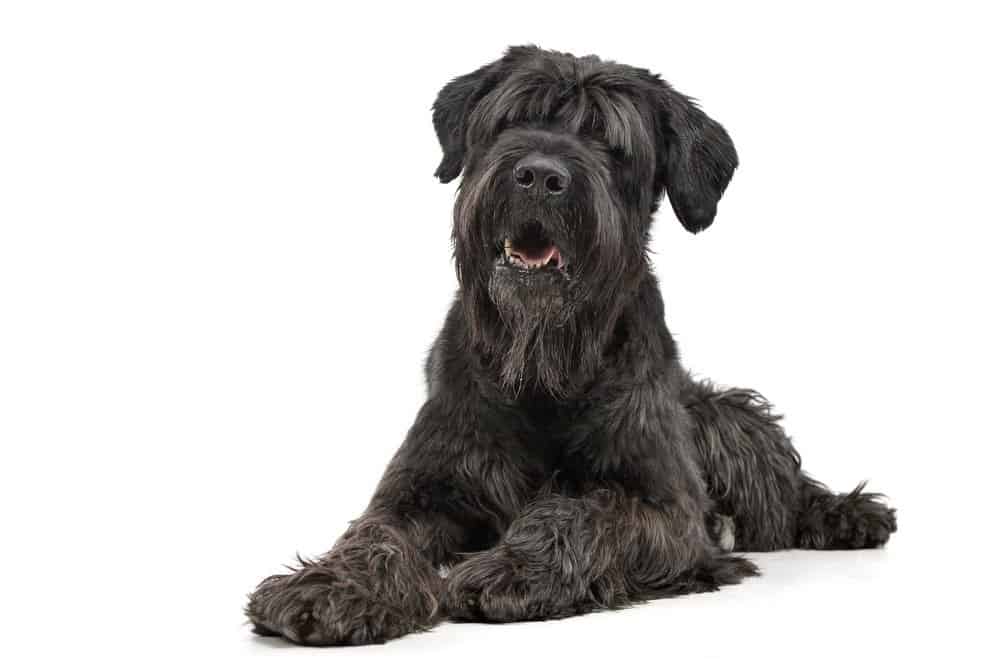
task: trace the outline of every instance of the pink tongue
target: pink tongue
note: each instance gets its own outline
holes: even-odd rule
[[[559,252],[555,245],[550,245],[535,252],[526,251],[518,248],[513,248],[511,254],[516,256],[526,262],[546,264]]]

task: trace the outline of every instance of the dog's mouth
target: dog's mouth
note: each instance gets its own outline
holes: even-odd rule
[[[532,221],[522,226],[515,235],[504,239],[500,259],[503,264],[524,271],[554,270],[565,271],[567,264],[564,256],[557,245],[546,234],[541,224],[536,221]]]

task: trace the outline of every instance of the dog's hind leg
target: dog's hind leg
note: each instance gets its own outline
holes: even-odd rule
[[[882,494],[864,492],[864,483],[860,484],[850,493],[834,494],[824,486],[802,474],[796,546],[805,549],[858,549],[881,547],[897,529],[896,510],[885,505]]]
[[[718,390],[708,383],[692,381],[681,398],[693,418],[695,443],[707,489],[718,514],[733,518],[735,533],[735,549],[742,551],[766,551],[789,548],[795,545],[800,488],[800,459],[767,403],[755,392],[742,389]]]
[[[694,421],[695,439],[704,478],[718,514],[733,517],[735,532],[735,549],[745,551],[765,551],[790,548],[831,549],[866,548],[883,545],[896,528],[895,511],[884,504],[878,494],[862,493],[862,486],[847,494],[835,494],[802,472],[800,458],[767,401],[754,391],[743,389],[720,390],[708,383],[692,381],[685,389],[683,400]]]

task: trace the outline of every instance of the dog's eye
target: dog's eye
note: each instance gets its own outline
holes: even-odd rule
[[[622,147],[613,146],[609,146],[608,152],[610,156],[614,161],[619,162],[624,162],[628,157],[625,151]]]

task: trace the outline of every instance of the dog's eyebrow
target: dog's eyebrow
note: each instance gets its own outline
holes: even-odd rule
[[[607,142],[612,146],[623,150],[626,155],[633,155],[643,150],[652,144],[651,136],[647,128],[647,123],[637,105],[629,95],[616,92],[608,92],[601,90],[599,94],[594,95],[595,103],[600,109],[605,122],[604,130]]]
[[[494,137],[509,124],[556,120],[563,123],[575,134],[598,132],[611,147],[623,151],[625,155],[647,160],[653,142],[650,130],[651,120],[644,115],[637,100],[637,94],[622,76],[590,76],[573,79],[566,79],[546,71],[531,70],[515,73],[480,100],[471,113],[468,129],[470,143]]]

